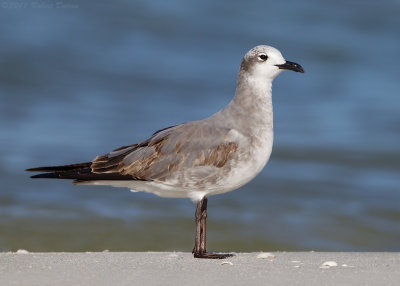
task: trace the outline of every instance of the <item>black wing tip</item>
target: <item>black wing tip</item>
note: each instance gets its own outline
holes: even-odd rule
[[[75,184],[81,183],[87,181],[101,181],[105,180],[110,181],[132,180],[147,181],[146,179],[138,178],[130,175],[126,175],[115,173],[106,173],[100,174],[91,172],[91,169],[83,169],[80,171],[54,172],[48,173],[43,173],[31,176],[29,177],[35,179],[41,178],[46,179],[70,179],[75,180],[74,183]]]
[[[34,167],[36,168],[31,168],[25,169],[25,171],[30,172],[39,172],[44,171],[49,169],[51,167]]]
[[[86,162],[84,163],[72,164],[68,165],[56,166],[49,166],[41,167],[29,168],[24,171],[33,172],[57,172],[70,171],[87,168],[91,166],[92,162]]]
[[[29,177],[34,179],[39,178],[59,178],[59,174],[57,173],[42,173],[44,174],[39,174],[31,176]]]

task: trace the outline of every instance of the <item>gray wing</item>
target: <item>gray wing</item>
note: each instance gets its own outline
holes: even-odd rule
[[[238,149],[238,143],[229,136],[230,129],[216,127],[205,122],[195,121],[167,128],[156,132],[149,139],[133,145],[121,147],[107,154],[96,157],[91,166],[93,173],[117,173],[123,175],[129,175],[137,179],[146,180],[164,181],[178,173],[199,166],[209,166],[218,169],[223,167],[235,156]]]

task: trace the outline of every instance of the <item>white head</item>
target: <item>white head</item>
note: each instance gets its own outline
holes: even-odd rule
[[[298,72],[304,73],[303,68],[298,64],[291,62],[285,60],[280,52],[276,49],[270,46],[260,45],[253,48],[247,52],[242,61],[240,68],[240,72],[245,72],[254,77],[268,78],[272,80],[284,70],[292,70]]]

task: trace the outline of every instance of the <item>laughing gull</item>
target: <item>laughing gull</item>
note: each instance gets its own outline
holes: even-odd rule
[[[32,178],[39,178],[73,179],[75,185],[107,185],[115,187],[125,187],[135,191],[142,191],[155,194],[162,197],[179,198],[188,198],[197,203],[195,215],[196,227],[195,244],[193,252],[195,258],[214,258],[221,259],[232,255],[228,254],[206,252],[206,224],[208,196],[225,193],[237,189],[252,180],[263,168],[269,160],[273,143],[272,80],[284,70],[289,70],[304,73],[303,68],[298,64],[286,61],[278,50],[270,46],[260,45],[248,51],[241,62],[235,95],[232,101],[224,108],[210,117],[197,121],[189,122],[159,130],[148,139],[132,145],[121,147],[107,154],[98,156],[91,162],[60,166],[32,168],[26,171],[47,172],[32,176]]]

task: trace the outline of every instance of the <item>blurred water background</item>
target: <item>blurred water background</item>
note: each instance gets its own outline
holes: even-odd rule
[[[400,2],[395,0],[363,1],[304,0],[300,1],[156,1],[0,0],[0,251],[13,251],[22,248],[32,251],[163,251],[168,250],[191,251],[194,240],[194,204],[188,199],[163,199],[150,194],[132,193],[126,189],[74,186],[68,181],[32,180],[24,170],[30,167],[88,161],[117,147],[144,139],[158,129],[183,122],[207,117],[225,106],[233,97],[238,69],[242,56],[256,44],[268,44],[279,48],[286,59],[300,63],[306,69],[306,75],[286,71],[274,81],[275,142],[271,161],[257,178],[239,190],[209,198],[208,249],[223,251],[325,250],[334,251],[400,251],[400,59]]]

